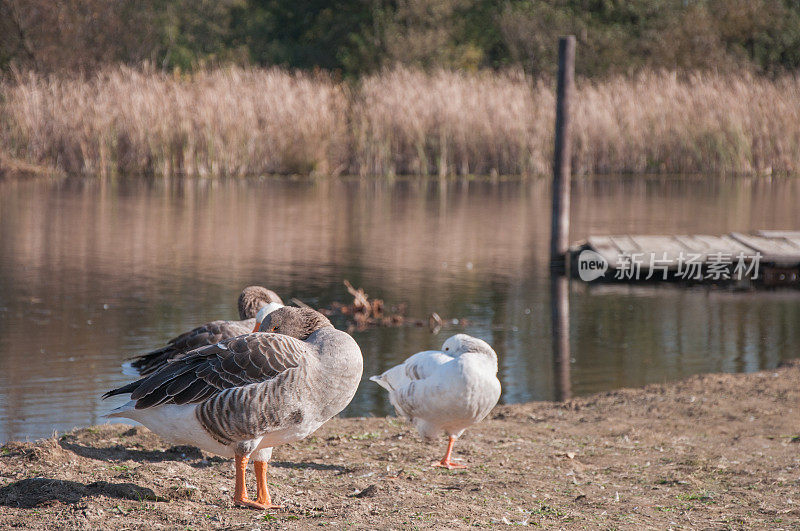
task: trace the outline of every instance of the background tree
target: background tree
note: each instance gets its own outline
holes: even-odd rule
[[[12,67],[42,71],[90,71],[106,64],[139,64],[145,61],[162,69],[188,69],[229,62],[306,69],[319,68],[356,76],[399,63],[423,68],[438,67],[465,69],[519,67],[535,75],[554,71],[557,36],[569,33],[578,35],[580,50],[576,60],[579,74],[589,76],[635,71],[642,68],[740,70],[771,74],[800,69],[800,0],[508,0],[501,2],[486,0],[216,0],[0,0],[0,71],[8,72]]]

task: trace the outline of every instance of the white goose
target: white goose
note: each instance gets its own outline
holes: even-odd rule
[[[390,401],[398,413],[410,420],[424,438],[433,438],[443,431],[450,438],[444,459],[432,465],[448,468],[466,468],[463,464],[452,462],[451,455],[454,443],[466,428],[485,418],[498,401],[501,391],[501,385],[496,375],[498,370],[496,354],[486,341],[464,334],[457,334],[446,340],[441,351],[423,351],[415,354],[402,363],[377,376],[369,378],[388,390]]]
[[[190,351],[208,345],[212,345],[224,340],[254,331],[258,331],[259,324],[268,313],[283,306],[283,300],[274,292],[261,286],[247,286],[241,293],[238,300],[239,321],[217,320],[206,323],[180,335],[172,339],[163,347],[137,357],[123,364],[123,373],[129,376],[138,377],[146,376],[155,372],[161,368],[171,360],[178,358]]]
[[[279,508],[271,500],[266,479],[266,467],[274,446],[303,439],[347,406],[355,393],[361,378],[363,361],[359,347],[351,336],[334,328],[326,317],[311,309],[283,307],[267,315],[262,325],[267,332],[249,333],[198,349],[168,363],[155,373],[123,387],[107,392],[104,397],[130,393],[131,401],[111,412],[108,416],[134,419],[175,444],[188,444],[225,457],[236,457],[235,503],[261,509]],[[257,499],[248,499],[245,484],[245,468],[252,456],[257,480]]]

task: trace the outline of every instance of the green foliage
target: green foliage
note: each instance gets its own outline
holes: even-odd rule
[[[45,72],[60,70],[91,70],[110,63],[138,64],[146,61],[159,68],[185,70],[211,64],[232,62],[305,69],[325,69],[356,76],[398,64],[426,68],[455,68],[469,70],[517,66],[532,74],[554,72],[557,36],[574,33],[578,38],[577,69],[581,75],[592,76],[635,71],[644,68],[743,69],[769,74],[800,69],[800,0],[508,0],[501,2],[486,0],[227,0],[65,0],[54,4],[46,0],[0,0],[0,69],[9,70],[13,65]]]
[[[577,70],[585,76],[628,71],[642,67],[676,69],[680,68],[724,70],[743,67],[763,72],[794,70],[799,67],[800,5],[796,0],[707,0],[636,0],[624,2],[605,0],[523,0],[508,2],[499,21],[511,54],[531,72],[552,70],[555,60],[555,49],[553,43],[559,34],[573,33],[578,36]]]
[[[244,7],[244,0],[154,0],[151,4],[154,14],[153,19],[156,30],[158,56],[154,58],[163,67],[187,70],[204,63],[235,61],[246,55],[230,42],[230,31],[235,10]]]
[[[299,3],[289,0],[250,0],[232,10],[232,15],[230,31],[232,42],[244,46],[255,63],[263,65],[276,65],[306,69],[315,68],[334,69],[355,68],[354,56],[365,55],[374,45],[368,37],[368,27],[373,16],[373,3],[366,0],[336,0],[332,1],[314,0]]]

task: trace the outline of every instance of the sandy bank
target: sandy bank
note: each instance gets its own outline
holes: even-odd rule
[[[455,451],[471,467],[464,471],[444,471],[427,465],[444,450],[444,438],[436,443],[421,442],[405,423],[393,418],[334,419],[306,441],[277,449],[270,467],[270,483],[274,500],[287,506],[284,511],[266,514],[233,506],[230,497],[233,486],[233,463],[189,448],[171,448],[146,429],[115,425],[94,426],[35,443],[7,443],[0,453],[0,527],[53,528],[239,528],[306,527],[326,525],[371,528],[462,528],[524,523],[553,528],[800,528],[800,362],[774,370],[744,375],[706,375],[673,384],[618,391],[576,399],[565,404],[539,403],[497,407],[489,420],[466,432]]]

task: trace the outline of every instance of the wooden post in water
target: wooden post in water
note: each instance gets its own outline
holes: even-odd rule
[[[559,59],[557,89],[552,201],[551,244],[550,254],[551,274],[551,321],[556,400],[563,401],[571,398],[570,369],[570,362],[568,278],[565,276],[569,246],[570,196],[571,160],[570,115],[574,89],[575,36],[566,36],[559,39]]]
[[[553,190],[550,257],[551,267],[560,271],[564,271],[569,242],[570,187],[571,167],[570,113],[574,90],[575,36],[566,36],[559,39],[557,92],[553,176]]]
[[[555,398],[558,402],[568,400],[572,397],[570,376],[571,360],[569,332],[569,302],[568,279],[565,275],[553,273],[551,277],[551,317],[553,360]]]

